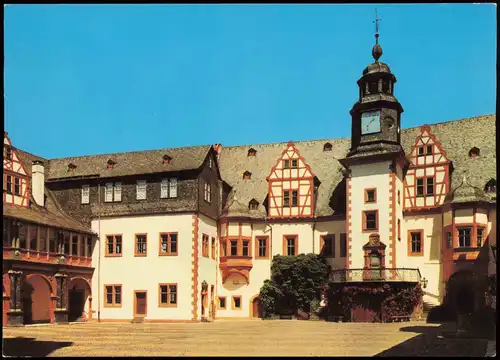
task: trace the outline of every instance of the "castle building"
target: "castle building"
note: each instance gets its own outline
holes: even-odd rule
[[[487,275],[493,258],[490,246],[496,243],[496,191],[495,114],[401,129],[403,108],[395,96],[396,78],[387,64],[379,61],[382,53],[378,40],[372,51],[375,61],[367,66],[358,82],[360,95],[350,112],[352,119],[352,138],[332,139],[225,147],[221,144],[158,150],[51,159],[45,159],[16,149],[4,133],[3,266],[3,306],[4,324],[90,320],[109,321],[184,322],[261,316],[258,295],[263,282],[269,278],[273,255],[323,254],[333,269],[344,271],[343,281],[402,281],[407,268],[415,270],[407,276],[424,285],[424,302],[434,305],[468,295],[473,307],[482,306],[482,277]],[[463,286],[452,290],[444,285],[453,277]],[[366,269],[373,275],[366,279]]]

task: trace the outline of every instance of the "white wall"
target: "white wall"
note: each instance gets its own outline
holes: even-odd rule
[[[134,290],[147,290],[147,314],[145,319],[154,319],[191,320],[192,316],[192,237],[192,214],[181,215],[160,215],[133,217],[109,218],[102,218],[99,225],[99,220],[92,220],[92,230],[100,234],[100,240],[96,244],[92,261],[95,267],[92,283],[93,307],[96,310],[100,301],[101,319],[133,319]],[[159,283],[177,283],[178,299],[176,308],[158,308],[159,288]],[[159,256],[159,232],[178,232],[178,256]],[[122,284],[122,306],[115,308],[104,307],[104,288],[105,284]],[[122,234],[123,251],[121,257],[105,257],[106,234]],[[134,257],[134,251],[135,242],[134,233],[147,233],[147,257]],[[101,253],[101,260],[99,269],[99,246]],[[100,286],[98,281],[100,273]]]
[[[212,238],[216,238],[216,244],[215,249],[217,255],[219,244],[217,237],[217,225],[216,221],[204,215],[200,214],[198,218],[199,219],[198,226],[198,289],[199,293],[198,298],[198,318],[201,319],[201,292],[202,282],[205,281],[208,283],[208,291],[205,312],[204,316],[208,318],[211,298],[211,285],[214,285],[216,290],[216,278],[218,269],[217,256],[213,259],[212,258],[212,245],[211,247]],[[209,235],[209,248],[208,257],[202,257],[202,238],[203,234]],[[216,301],[216,297],[214,293],[214,301]]]

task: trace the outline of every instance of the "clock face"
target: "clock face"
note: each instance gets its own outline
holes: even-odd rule
[[[361,120],[361,134],[367,134],[376,133],[381,131],[380,126],[380,110],[375,110],[377,111],[370,111],[362,113]]]

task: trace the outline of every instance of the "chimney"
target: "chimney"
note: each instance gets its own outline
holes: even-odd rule
[[[31,181],[32,185],[32,194],[34,199],[37,204],[43,207],[44,205],[44,166],[42,161],[36,160],[32,162],[32,177]]]

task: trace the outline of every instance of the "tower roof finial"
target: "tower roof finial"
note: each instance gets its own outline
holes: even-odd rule
[[[375,28],[376,32],[375,35],[376,43],[373,48],[372,51],[372,55],[377,63],[379,59],[382,55],[382,49],[380,45],[378,44],[379,32],[379,23],[381,20],[378,16],[378,10],[376,7],[375,11],[376,15],[375,21],[373,21],[375,24]]]

